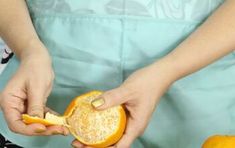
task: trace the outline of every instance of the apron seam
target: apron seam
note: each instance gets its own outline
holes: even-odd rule
[[[131,21],[143,21],[151,23],[153,22],[164,23],[169,23],[186,24],[199,24],[203,23],[201,21],[191,20],[184,19],[180,20],[168,18],[162,19],[164,18],[157,19],[159,18],[152,18],[136,16],[129,16],[111,15],[97,15],[91,14],[93,15],[85,14],[70,15],[66,14],[40,14],[34,15],[34,14],[30,16],[32,17],[30,18],[35,19],[53,19],[57,18],[74,19],[78,19],[78,20],[82,19],[95,20],[99,20],[106,19],[112,21],[120,20]]]
[[[120,55],[120,59],[121,63],[120,61],[121,77],[120,75],[121,79],[120,78],[121,82],[122,84],[124,80],[124,63],[125,63],[124,59],[125,61],[124,56],[124,52],[125,54],[124,49],[125,34],[125,20],[122,16],[122,18],[120,18],[121,24],[121,28],[122,32],[121,33],[121,48]],[[122,3],[123,7],[124,8],[125,8],[125,4],[126,6],[125,2]],[[125,9],[123,11],[124,16],[125,14]]]

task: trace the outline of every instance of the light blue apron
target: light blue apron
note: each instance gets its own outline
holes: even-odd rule
[[[106,0],[27,0],[33,22],[40,38],[48,49],[53,60],[53,65],[56,76],[54,87],[48,101],[48,105],[57,111],[62,113],[69,102],[76,96],[80,94],[94,89],[107,90],[117,87],[132,73],[136,70],[149,64],[161,58],[171,51],[204,21],[219,5],[223,3],[223,0]],[[199,148],[205,139],[209,136],[215,134],[235,134],[235,55],[232,53],[222,59],[191,75],[174,83],[162,98],[144,134],[134,142],[132,148]],[[15,134],[9,131],[1,113],[0,132],[9,139],[17,144],[29,148],[69,148],[72,137],[53,136],[47,137],[28,137]],[[16,70],[19,63],[16,58],[13,58],[4,72],[0,77],[0,89],[2,89],[11,76]]]

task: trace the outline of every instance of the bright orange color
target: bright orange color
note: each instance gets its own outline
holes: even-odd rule
[[[202,147],[203,148],[235,148],[235,136],[223,136],[218,135],[210,137],[209,137],[205,142]]]
[[[22,115],[23,121],[27,124],[36,123],[40,123],[46,126],[49,126],[57,124],[55,123],[54,123],[48,120],[36,117],[29,116],[28,114],[24,114]]]
[[[46,115],[45,120],[37,117],[33,117],[26,114],[22,115],[23,121],[27,124],[35,123],[39,123],[43,124],[47,126],[54,125],[63,125],[68,127],[70,131],[76,138],[79,141],[86,145],[99,148],[100,147],[106,147],[115,144],[122,136],[125,129],[126,123],[126,116],[124,108],[121,106],[114,107],[106,110],[100,111],[95,110],[91,105],[91,101],[95,99],[103,93],[99,91],[92,91],[77,97],[73,100],[67,108],[63,116],[58,116],[48,113]]]

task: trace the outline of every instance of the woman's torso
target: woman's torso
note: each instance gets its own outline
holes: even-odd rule
[[[52,93],[47,104],[57,111],[62,112],[71,99],[81,93],[94,89],[98,89],[107,90],[118,86],[134,71],[162,57],[171,51],[202,23],[219,5],[223,3],[223,0],[99,0],[31,0],[27,0],[31,16],[35,27],[40,38],[44,43],[48,49],[51,55],[56,76],[55,83]],[[172,147],[180,148],[185,147],[199,147],[204,138],[210,134],[215,133],[228,131],[232,123],[229,116],[224,116],[227,112],[221,113],[218,118],[220,120],[228,121],[210,128],[208,125],[216,120],[217,117],[212,116],[213,112],[217,111],[218,107],[214,107],[209,104],[212,100],[219,101],[219,95],[221,95],[229,101],[220,104],[221,109],[226,108],[227,104],[231,103],[233,93],[232,89],[228,89],[228,93],[224,97],[222,93],[214,94],[218,90],[217,86],[225,86],[229,85],[234,86],[230,80],[235,72],[235,68],[231,66],[234,62],[234,54],[229,56],[208,68],[173,85],[163,98],[148,127],[144,135],[135,142],[133,148],[152,147],[161,147],[165,148]],[[20,140],[18,136],[5,129],[0,129],[11,140],[28,147],[65,147],[71,138],[61,138],[57,137],[43,138],[27,138]],[[13,71],[8,67],[3,77],[7,78],[2,82],[6,83]],[[13,62],[9,64],[16,69],[17,65],[17,60],[13,58]],[[213,75],[214,71],[218,72],[222,75]],[[208,108],[200,109],[203,104]],[[226,71],[219,71],[225,67],[227,67]],[[207,94],[208,89],[213,93]],[[226,79],[222,78],[226,75]],[[2,127],[6,127],[5,123]]]

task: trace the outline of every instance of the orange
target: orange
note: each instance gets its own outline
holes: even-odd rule
[[[22,115],[23,121],[27,124],[35,123],[39,123],[43,124],[47,126],[54,125],[62,125],[68,127],[71,133],[75,136],[77,140],[86,145],[95,147],[99,148],[100,147],[106,147],[115,144],[122,136],[125,129],[126,121],[126,116],[124,108],[121,105],[104,110],[100,111],[96,110],[92,107],[91,102],[103,93],[100,91],[92,91],[77,97],[73,100],[67,108],[63,116],[57,116],[50,113],[46,113],[45,118],[43,119],[37,117],[33,117],[26,114]]]
[[[235,136],[228,136],[214,135],[216,136],[209,137],[205,142],[202,147],[203,148],[235,148]]]

